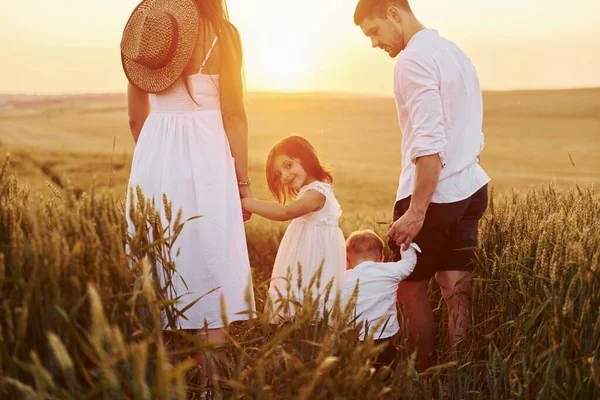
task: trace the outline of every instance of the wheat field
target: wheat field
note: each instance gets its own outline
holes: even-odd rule
[[[379,201],[392,201],[400,170],[400,134],[393,98],[329,95],[248,93],[247,108],[250,126],[250,160],[255,188],[264,189],[263,168],[270,147],[284,136],[295,134],[305,136],[316,146],[323,160],[331,166],[339,183],[338,195],[345,210],[354,210],[352,199],[357,197],[354,192],[344,190],[344,184],[357,181],[375,191],[372,197]],[[484,130],[486,141],[482,164],[493,180],[493,185],[497,190],[524,189],[531,185],[555,181],[559,187],[567,187],[574,183],[589,184],[598,180],[600,160],[600,89],[517,92],[484,92]],[[115,176],[112,184],[121,191],[125,188],[134,145],[128,129],[125,96],[116,94],[108,95],[60,96],[41,98],[0,96],[0,147],[13,153],[13,165],[21,181],[36,187],[55,175],[68,174],[79,188],[85,189],[96,174],[98,187],[108,186],[112,157]]]
[[[219,368],[220,379],[214,379],[215,391],[227,398],[490,398],[591,399],[600,397],[600,198],[594,186],[600,176],[600,89],[566,91],[493,93],[484,94],[486,146],[481,164],[492,178],[494,192],[482,224],[472,302],[472,323],[461,364],[448,363],[445,312],[435,285],[430,288],[435,310],[438,366],[419,375],[401,337],[397,340],[403,357],[395,370],[371,371],[370,361],[379,350],[371,340],[356,343],[358,327],[348,323],[348,311],[337,308],[320,320],[311,304],[298,305],[298,320],[281,327],[272,327],[268,310],[263,311],[265,286],[284,225],[254,217],[246,226],[258,311],[252,321],[233,325],[226,359]],[[183,399],[190,396],[191,365],[186,355],[194,351],[215,352],[215,348],[196,340],[179,348],[179,356],[169,361],[161,339],[160,310],[166,308],[160,288],[152,288],[152,266],[171,266],[163,248],[173,245],[169,240],[148,243],[149,228],[159,237],[153,210],[143,203],[133,215],[140,232],[133,238],[126,236],[124,196],[133,146],[127,130],[126,110],[123,95],[40,98],[11,97],[0,112],[0,150],[12,153],[0,171],[0,397],[56,399],[97,398]],[[336,194],[344,211],[340,224],[344,232],[371,227],[384,236],[391,213],[400,165],[400,140],[393,100],[387,98],[270,94],[248,94],[248,110],[251,127],[251,165],[255,196],[268,198],[263,179],[264,160],[271,145],[285,135],[299,134],[310,138],[324,161],[334,169]],[[172,230],[179,226],[173,210]]]

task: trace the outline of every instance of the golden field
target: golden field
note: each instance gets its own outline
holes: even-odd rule
[[[307,137],[316,146],[320,157],[334,172],[335,192],[343,211],[340,225],[346,235],[355,229],[372,228],[384,235],[386,222],[390,222],[401,167],[400,152],[401,136],[393,98],[316,94],[248,93],[246,101],[250,128],[250,164],[254,196],[265,199],[272,199],[265,185],[264,164],[271,146],[287,135],[295,134]],[[0,97],[0,146],[0,152],[11,152],[11,165],[21,184],[29,184],[39,194],[53,194],[46,181],[60,189],[68,178],[76,193],[86,192],[94,181],[98,191],[110,188],[113,193],[124,196],[134,147],[128,126],[126,99],[123,94],[34,97]],[[554,181],[559,189],[600,182],[600,88],[560,91],[484,92],[484,130],[486,141],[481,164],[492,179],[491,185],[497,194]],[[267,235],[257,234],[258,243],[249,239],[252,264],[268,276],[278,243],[286,225],[254,217],[246,226],[248,234],[268,231]],[[264,253],[264,245],[274,249]]]
[[[402,355],[398,367],[374,372],[369,364],[379,350],[370,339],[357,343],[358,326],[348,322],[350,311],[336,309],[322,319],[310,303],[298,305],[297,320],[274,328],[268,310],[264,310],[265,284],[285,225],[254,217],[246,226],[257,308],[255,318],[231,327],[227,356],[213,382],[224,398],[405,398],[542,399],[599,398],[600,386],[600,198],[594,187],[600,176],[600,89],[568,91],[491,93],[484,94],[486,146],[482,161],[495,190],[482,223],[471,301],[472,329],[468,332],[461,363],[449,363],[445,308],[435,285],[430,286],[436,321],[438,366],[417,374],[401,334],[395,339]],[[156,239],[162,230],[149,207],[140,207],[131,215],[136,225],[136,236],[127,235],[124,197],[133,147],[127,128],[125,100],[122,94],[44,98],[0,97],[0,150],[13,154],[0,170],[0,398],[47,399],[99,398],[182,399],[192,397],[190,353],[215,351],[211,345],[198,340],[177,349],[180,357],[168,361],[161,337],[160,313],[169,307],[149,279],[150,266],[172,265],[164,246],[174,244],[169,240],[148,244],[149,228]],[[400,166],[400,139],[393,99],[318,95],[248,94],[248,110],[251,127],[251,165],[255,196],[267,198],[262,169],[270,145],[288,134],[308,136],[335,173],[335,191],[344,211],[340,224],[344,232],[371,227],[384,236],[390,217]]]
[[[316,146],[323,161],[329,164],[335,172],[337,194],[345,212],[354,212],[365,206],[374,206],[378,209],[391,207],[400,169],[400,134],[393,98],[332,95],[248,93],[247,108],[250,125],[250,159],[255,191],[261,196],[264,191],[263,166],[269,149],[276,141],[290,134],[304,135]],[[600,176],[600,89],[557,91],[485,92],[484,97],[484,127],[486,144],[481,163],[491,177],[495,190],[524,189],[530,185],[555,181],[559,187],[597,182]],[[98,187],[108,186],[112,157],[114,172],[113,186],[124,191],[134,146],[128,128],[125,95],[108,95],[56,96],[52,97],[0,96],[0,150],[13,153],[13,167],[22,182],[39,188],[45,180],[66,173],[77,188],[86,189],[95,174]],[[113,159],[113,139],[116,145]]]
[[[346,235],[355,229],[372,228],[382,234],[391,214],[401,167],[400,152],[401,136],[393,98],[332,95],[248,93],[246,101],[250,128],[250,164],[254,195],[264,199],[272,199],[265,185],[264,164],[271,146],[289,134],[305,135],[315,146],[322,161],[334,171],[335,192],[343,211],[340,225]],[[93,181],[100,191],[110,187],[117,196],[125,193],[134,146],[128,127],[126,99],[123,94],[35,97],[0,97],[0,104],[5,103],[0,113],[0,151],[12,153],[11,165],[21,184],[28,184],[40,194],[52,194],[45,182],[49,182],[60,189],[66,176],[77,193],[88,190]],[[600,88],[560,91],[484,92],[484,130],[486,141],[481,164],[492,179],[491,185],[497,193],[526,189],[530,186],[553,182],[563,188],[600,182]],[[251,253],[253,264],[268,276],[277,245],[286,225],[254,217],[246,226],[248,232],[265,230],[273,234],[260,235],[259,243],[249,242]],[[260,249],[266,245],[275,249],[271,252],[257,251],[252,255],[252,248]]]

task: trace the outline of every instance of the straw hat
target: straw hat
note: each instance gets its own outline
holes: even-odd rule
[[[121,42],[121,55],[123,68],[128,79],[133,85],[147,92],[158,93],[170,87],[181,75],[188,63],[192,55],[196,44],[199,22],[198,10],[194,0],[144,0],[134,10],[125,27]]]

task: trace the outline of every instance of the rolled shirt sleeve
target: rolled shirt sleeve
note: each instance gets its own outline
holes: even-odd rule
[[[417,59],[409,57],[399,60],[396,71],[398,75],[398,89],[405,103],[410,123],[416,137],[408,155],[412,163],[415,163],[417,158],[438,153],[443,167],[446,163],[445,158],[446,137],[444,123],[442,102],[439,87],[439,77],[433,60],[423,55]]]

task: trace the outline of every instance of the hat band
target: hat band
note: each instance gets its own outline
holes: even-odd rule
[[[170,13],[165,12],[170,19],[173,30],[172,35],[173,33],[173,40],[171,41],[171,45],[167,53],[161,62],[148,68],[152,70],[157,70],[163,68],[168,65],[171,61],[173,57],[178,46],[179,38],[179,30],[176,18]]]

